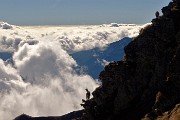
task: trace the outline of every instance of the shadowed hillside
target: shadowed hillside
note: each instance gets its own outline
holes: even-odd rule
[[[124,60],[111,63],[105,67],[103,71],[100,73],[99,78],[102,82],[102,85],[96,89],[93,93],[93,98],[89,100],[84,103],[85,113],[77,120],[138,120],[143,118],[146,120],[153,120],[157,118],[159,119],[168,120],[173,114],[173,120],[180,120],[179,112],[179,108],[177,105],[176,110],[171,110],[180,102],[180,0],[175,0],[172,2],[170,2],[168,6],[162,8],[163,15],[159,16],[157,11],[156,18],[152,20],[152,24],[141,30],[140,35],[137,37],[125,47],[125,53]],[[170,117],[162,117],[164,115],[169,116]],[[165,113],[163,112],[169,111],[169,113]],[[176,115],[174,112],[176,111]]]
[[[132,38],[130,38],[126,37],[118,41],[114,42],[110,44],[103,50],[96,48],[84,51],[77,52],[72,54],[72,57],[75,59],[79,66],[80,67],[79,70],[76,71],[81,72],[81,69],[83,69],[83,72],[88,74],[95,79],[98,79],[99,74],[103,69],[106,63],[119,60],[121,59],[122,61],[124,54],[124,48],[131,40],[132,42]],[[94,69],[95,68],[97,69]]]

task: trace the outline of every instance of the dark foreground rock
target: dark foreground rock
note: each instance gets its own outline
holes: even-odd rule
[[[172,115],[176,115],[173,120],[180,120],[179,112],[177,115],[176,114],[179,108],[176,104],[180,103],[180,0],[173,0],[170,4],[162,9],[163,16],[158,16],[152,20],[152,24],[148,26],[140,31],[140,35],[137,37],[125,47],[125,53],[124,60],[111,63],[105,67],[103,71],[100,73],[99,78],[102,82],[102,85],[96,89],[93,93],[93,98],[85,102],[83,106],[84,106],[85,110],[83,114],[78,120],[138,120],[142,119],[151,120],[159,119],[163,118],[163,120],[169,120],[169,117],[163,117],[163,114],[167,116],[172,112],[170,116]],[[166,113],[168,110],[170,113]]]

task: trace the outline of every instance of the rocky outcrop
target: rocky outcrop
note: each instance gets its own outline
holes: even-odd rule
[[[157,120],[179,120],[180,118],[180,104],[177,104],[174,108],[166,112],[165,112],[161,115],[157,117]],[[150,119],[146,116],[146,117],[142,119],[144,120],[148,120]]]
[[[176,104],[180,103],[180,0],[173,0],[173,2],[170,2],[168,6],[162,8],[163,15],[156,18],[152,20],[152,24],[141,30],[140,35],[137,37],[125,47],[125,53],[124,60],[111,63],[105,67],[103,71],[100,73],[99,78],[103,84],[99,87],[92,93],[93,97],[92,99],[86,101],[83,105],[85,109],[83,115],[77,120],[132,120],[147,119],[149,120],[160,119],[159,115],[160,116],[164,115],[167,110],[173,112],[173,108],[177,111],[178,107],[174,108],[175,106]],[[175,117],[178,119],[180,119],[179,117]],[[167,120],[170,118],[168,116]],[[172,115],[176,113],[170,114]]]
[[[180,104],[178,104],[174,107],[175,108],[171,110],[162,114],[162,115],[157,118],[157,120],[179,120],[180,118]]]

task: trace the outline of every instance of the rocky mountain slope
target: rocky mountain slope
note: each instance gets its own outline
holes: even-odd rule
[[[137,120],[141,119],[150,120],[159,119],[168,120],[170,116],[174,120],[180,120],[179,112],[179,108],[178,104],[175,108],[176,104],[180,103],[180,0],[173,0],[173,2],[170,2],[168,6],[162,8],[163,15],[156,18],[152,20],[152,24],[141,30],[140,35],[137,37],[125,47],[125,53],[124,60],[111,63],[105,67],[103,71],[100,73],[99,78],[102,82],[102,85],[96,89],[93,93],[93,99],[87,100],[84,104],[85,111],[82,117],[77,120]],[[165,112],[169,111],[169,113]]]
[[[168,6],[162,8],[163,15],[156,18],[152,20],[152,24],[141,30],[140,35],[127,45],[124,50],[125,52],[124,60],[111,63],[105,67],[103,71],[100,73],[99,78],[102,82],[102,85],[95,90],[92,94],[93,98],[85,101],[82,105],[84,108],[82,115],[75,120],[138,120],[142,119],[147,120],[156,120],[154,119],[163,120],[180,120],[180,63],[180,0],[173,0],[173,2],[170,2]],[[18,118],[15,120],[23,120]]]

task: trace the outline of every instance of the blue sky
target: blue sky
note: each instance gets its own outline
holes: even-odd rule
[[[88,24],[99,24],[115,22],[118,23],[130,23],[141,24],[150,22],[153,17],[154,19],[154,14],[156,11],[160,11],[161,8],[166,5],[171,1],[169,0],[0,0],[0,20],[8,22],[11,24],[20,25],[72,25],[83,24],[81,25]]]

